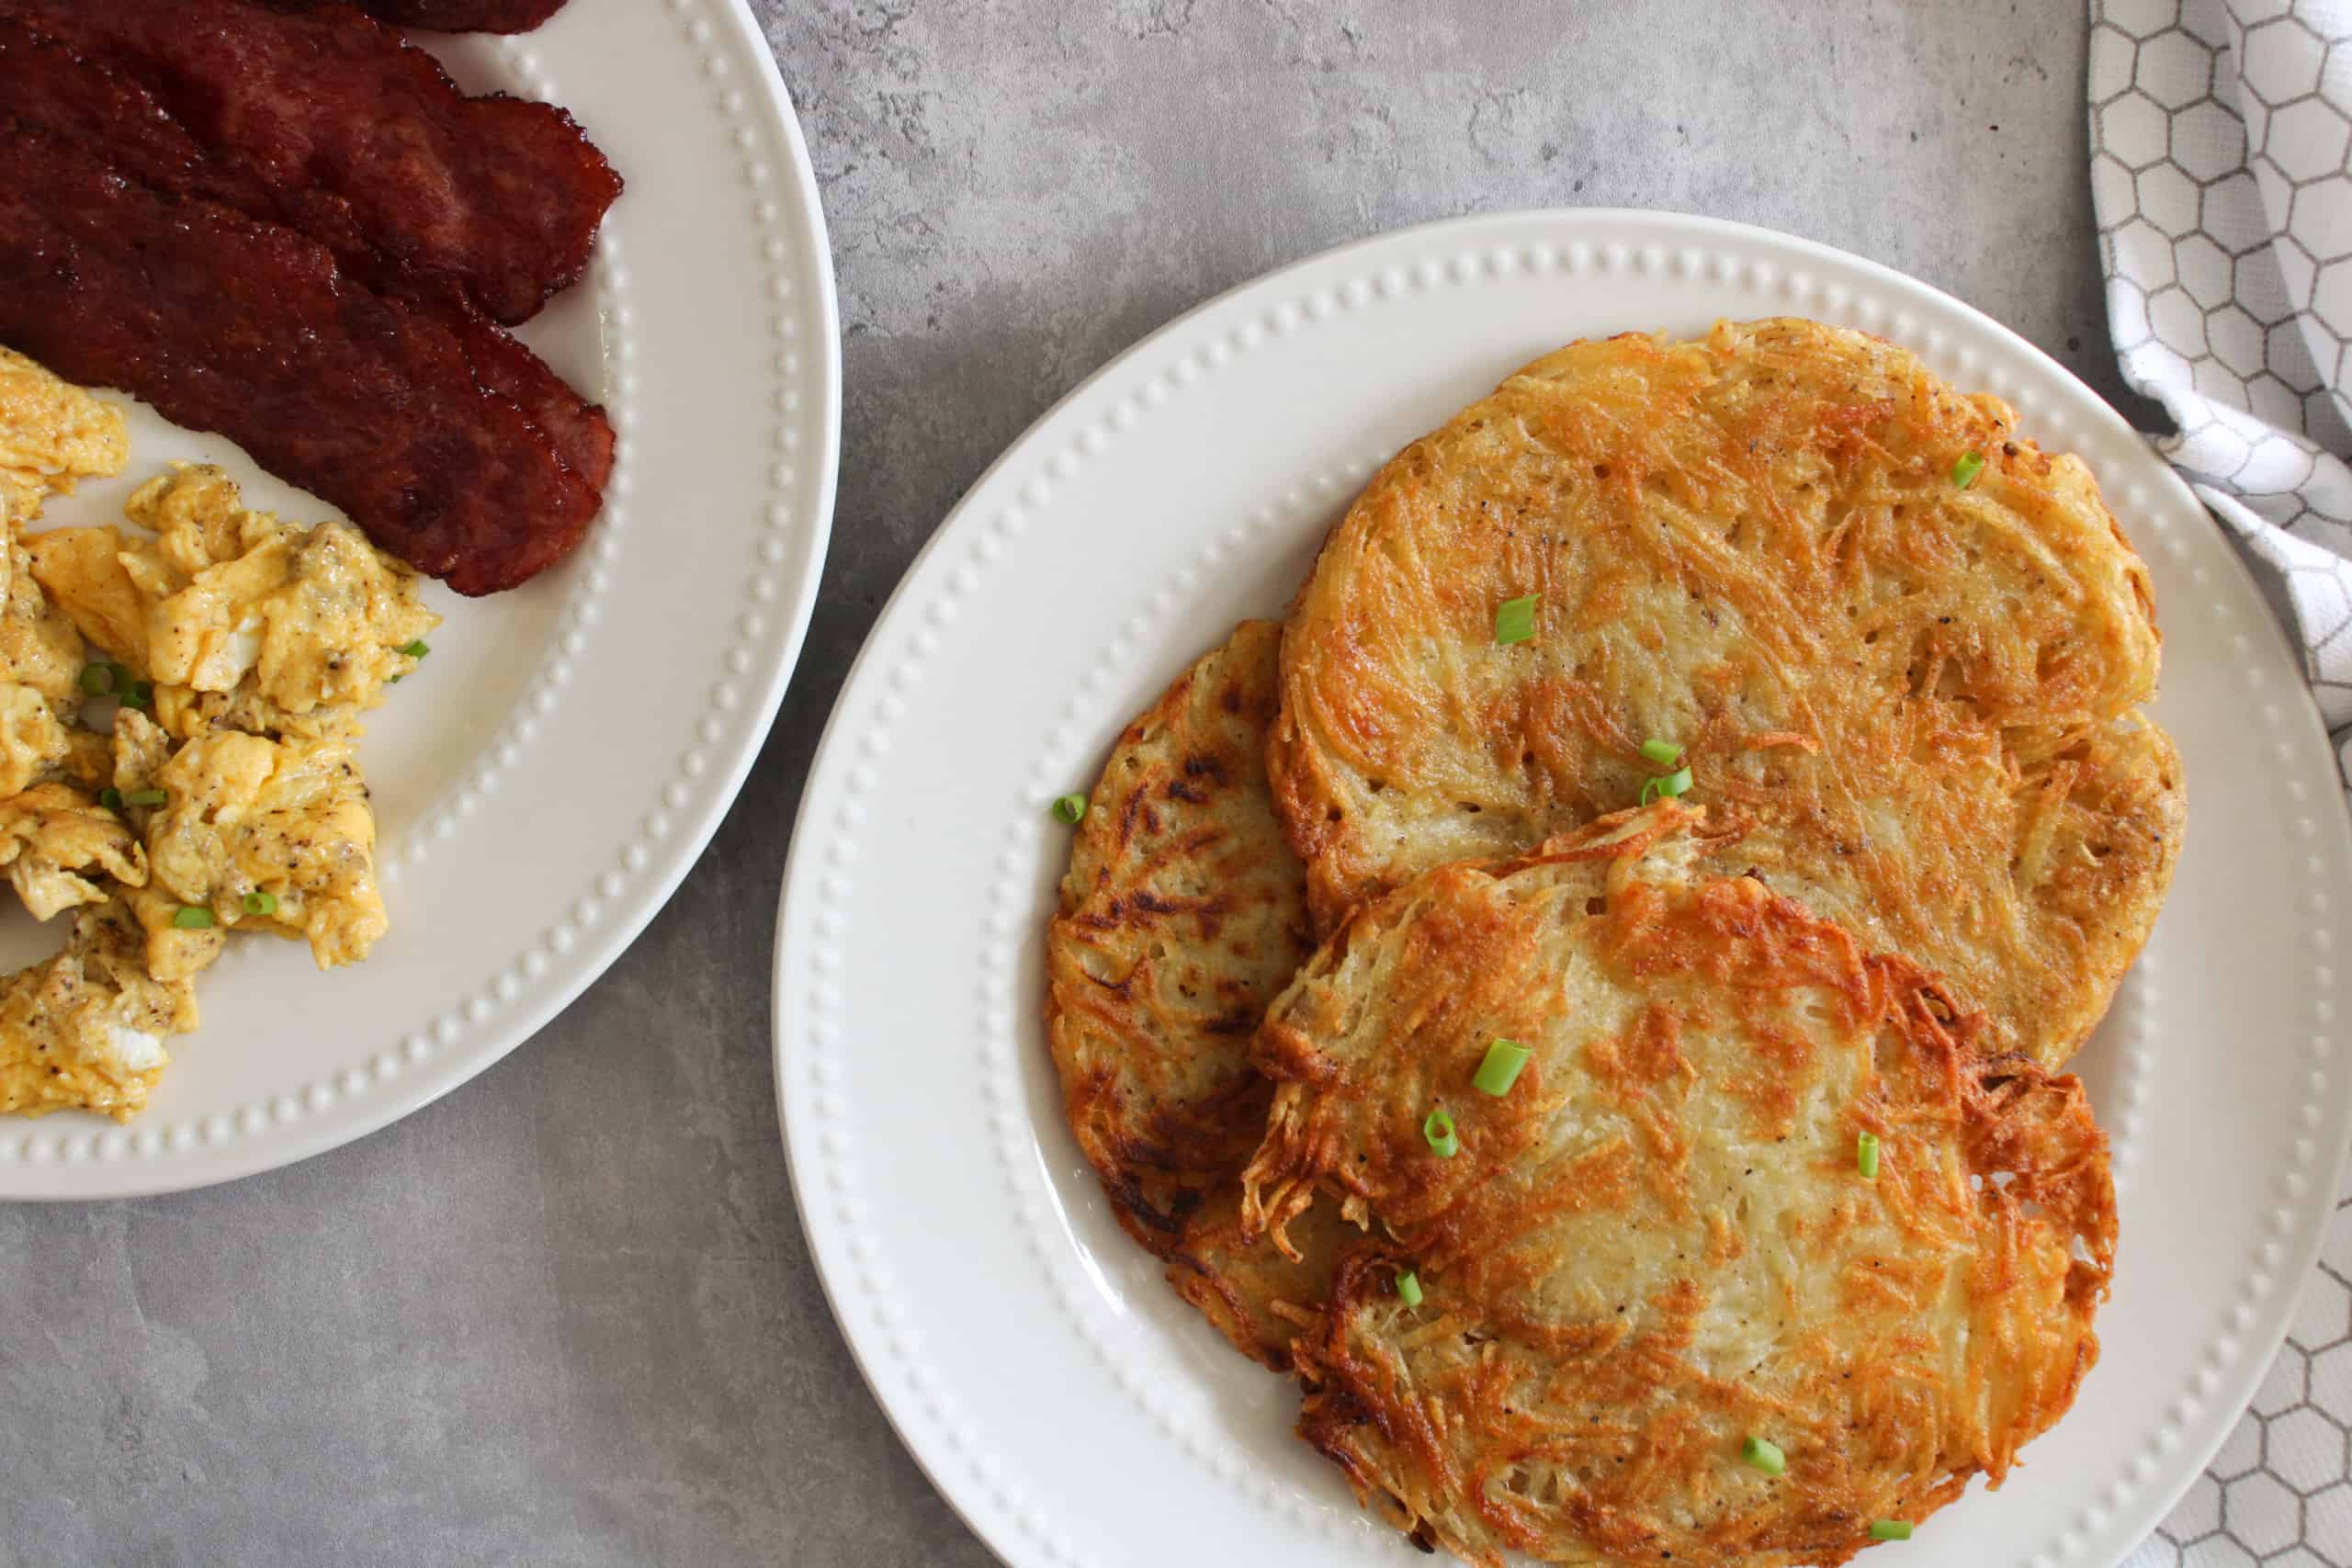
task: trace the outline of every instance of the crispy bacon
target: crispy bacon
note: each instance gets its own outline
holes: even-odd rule
[[[452,307],[446,315],[471,367],[478,387],[513,400],[548,437],[560,457],[600,496],[614,462],[616,435],[602,406],[591,405],[533,351],[504,330],[464,307]]]
[[[233,151],[208,152],[142,86],[14,23],[0,19],[0,112],[60,140],[97,151],[119,171],[164,194],[216,201],[259,220],[289,223],[334,249],[343,231],[337,224],[312,224],[321,209],[278,190]],[[555,444],[559,453],[591,487],[600,491],[612,463],[613,434],[602,410],[587,403],[531,351],[459,300],[433,301],[447,317],[473,367],[478,385],[514,400]]]
[[[111,161],[143,182],[172,192],[215,201],[257,216],[278,216],[277,198],[265,181],[241,162],[209,155],[149,93],[132,81],[92,64],[65,45],[40,36],[0,13],[0,113],[81,147],[103,151]]]
[[[503,96],[467,97],[425,51],[406,44],[396,31],[346,6],[298,0],[0,0],[0,15],[139,85],[208,152],[230,154],[274,192],[279,217],[328,245],[357,276],[382,288],[465,300],[502,324],[523,321],[583,272],[601,218],[621,189],[621,179],[563,109]]]
[[[440,315],[356,284],[313,240],[211,202],[168,197],[133,180],[87,149],[10,122],[0,126],[0,339],[74,381],[119,388],[147,400],[175,423],[229,435],[268,469],[339,506],[387,550],[471,595],[512,588],[562,558],[583,536],[599,497],[515,401],[483,389],[458,335]]]
[[[526,32],[537,27],[563,6],[567,0],[356,0],[361,8],[383,21],[396,25],[441,31]]]

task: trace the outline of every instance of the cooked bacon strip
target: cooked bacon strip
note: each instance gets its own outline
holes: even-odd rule
[[[0,126],[0,342],[34,356],[68,379],[130,391],[179,424],[227,434],[270,470],[339,506],[387,550],[471,595],[514,587],[563,557],[582,537],[599,503],[595,491],[565,465],[548,438],[511,400],[482,390],[457,337],[444,321],[413,303],[379,295],[345,276],[329,252],[303,236],[209,202],[170,198],[130,179],[84,148],[8,123]]]
[[[600,496],[614,462],[616,435],[602,406],[590,404],[532,350],[503,329],[462,307],[450,310],[447,316],[481,388],[511,400],[544,432],[563,461]]]
[[[300,227],[334,250],[345,230],[332,221],[320,223],[321,204],[287,198],[232,152],[207,152],[141,85],[12,22],[0,19],[0,109],[29,128],[96,152],[122,173],[165,194],[217,201],[254,218]],[[610,470],[615,439],[602,410],[587,403],[528,348],[458,300],[437,302],[467,353],[480,385],[514,400],[548,434],[565,461],[599,491]]]
[[[389,24],[435,30],[517,33],[534,29],[562,7],[567,0],[356,0],[359,7]]]
[[[394,277],[417,293],[462,299],[503,324],[522,321],[583,272],[601,218],[622,188],[620,178],[563,109],[505,96],[467,97],[427,52],[404,43],[396,31],[343,5],[222,0],[0,0],[0,19],[13,20],[141,85],[209,151],[232,152],[273,190],[304,231],[325,242],[358,276],[380,286]]]
[[[92,64],[62,44],[39,35],[0,13],[0,113],[76,145],[100,151],[125,171],[157,188],[214,201],[259,216],[277,216],[278,202],[266,182],[241,163],[209,155],[148,92],[132,81]]]

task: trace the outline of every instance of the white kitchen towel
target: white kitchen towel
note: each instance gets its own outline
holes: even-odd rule
[[[2348,777],[2352,775],[2352,0],[2091,0],[2088,88],[2092,182],[2113,337],[2128,383],[2163,404],[2178,430],[2156,445],[2233,535],[2287,617]],[[2352,1192],[2340,1202],[2319,1275],[2307,1285],[2287,1344],[2212,1468],[2131,1561],[2131,1568],[2275,1564],[2294,1568],[2352,1567]]]

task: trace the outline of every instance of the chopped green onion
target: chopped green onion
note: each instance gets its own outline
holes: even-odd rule
[[[1497,1039],[1490,1044],[1474,1078],[1474,1087],[1489,1096],[1501,1097],[1510,1091],[1532,1055],[1529,1050],[1508,1039]]]
[[[1914,1531],[1911,1521],[1897,1519],[1880,1519],[1872,1521],[1870,1527],[1870,1534],[1872,1540],[1882,1541],[1897,1541],[1910,1540]]]
[[[1447,1111],[1441,1108],[1431,1111],[1421,1125],[1424,1136],[1433,1153],[1442,1157],[1451,1157],[1458,1152],[1459,1143],[1453,1120]]]
[[[1051,813],[1058,820],[1066,824],[1075,825],[1083,819],[1088,810],[1088,799],[1082,795],[1071,794],[1058,797],[1052,803]]]
[[[161,806],[166,804],[169,798],[168,792],[158,787],[125,793],[119,797],[124,804],[136,807]]]
[[[1647,805],[1654,797],[1662,798],[1681,795],[1692,786],[1693,779],[1691,768],[1685,766],[1669,774],[1655,777],[1646,781],[1640,797],[1640,805]]]
[[[109,787],[100,791],[98,796],[99,804],[107,809],[119,811],[125,804],[125,798],[119,790]]]
[[[210,928],[216,923],[212,909],[202,906],[184,905],[174,915],[173,923],[175,928],[183,930],[199,930]]]
[[[1423,1293],[1415,1272],[1406,1271],[1396,1276],[1395,1283],[1397,1295],[1408,1307],[1418,1307],[1423,1301]]]
[[[1659,767],[1673,767],[1682,755],[1682,748],[1672,742],[1657,739],[1643,740],[1639,750],[1643,758]]]
[[[1745,1439],[1740,1452],[1743,1461],[1766,1474],[1779,1476],[1785,1471],[1785,1457],[1782,1450],[1770,1440],[1752,1435]]]
[[[266,891],[256,891],[244,894],[242,902],[245,913],[255,916],[267,916],[277,912],[278,902],[275,896]]]
[[[1495,620],[1495,640],[1498,645],[1509,645],[1530,639],[1534,634],[1535,613],[1540,595],[1529,595],[1505,601],[1498,608]]]
[[[1880,1141],[1876,1135],[1867,1132],[1859,1134],[1857,1144],[1857,1164],[1860,1175],[1866,1179],[1875,1179],[1880,1168]]]
[[[78,677],[81,690],[90,695],[109,695],[115,691],[114,666],[102,662],[95,662],[87,665]]]
[[[153,682],[144,680],[134,680],[119,699],[129,705],[138,708],[145,708],[153,705]]]
[[[420,638],[401,647],[397,651],[412,658],[420,660],[424,657],[431,651],[429,644]]]
[[[1951,471],[1951,479],[1957,487],[1963,490],[1971,487],[1985,467],[1985,459],[1978,453],[1971,451],[1962,455],[1956,462]]]

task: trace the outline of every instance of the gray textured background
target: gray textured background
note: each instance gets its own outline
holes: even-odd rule
[[[822,179],[840,278],[846,394],[840,504],[823,593],[791,694],[746,792],[679,897],[608,976],[532,1043],[446,1100],[348,1149],[225,1189],[142,1202],[0,1210],[0,1564],[601,1563],[982,1564],[992,1561],[929,1488],[866,1395],[826,1309],[794,1218],[771,1100],[766,983],[776,887],[801,779],[847,661],[910,556],[981,468],[1062,392],[1118,349],[1187,308],[1274,265],[1393,226],[1462,213],[1544,205],[1657,206],[1747,220],[1851,249],[1939,285],[2021,331],[2110,398],[2120,395],[2103,321],[2086,172],[2081,9],[2051,2],[1498,5],[1490,0],[1122,0],[1107,4],[812,6],[758,0]]]

